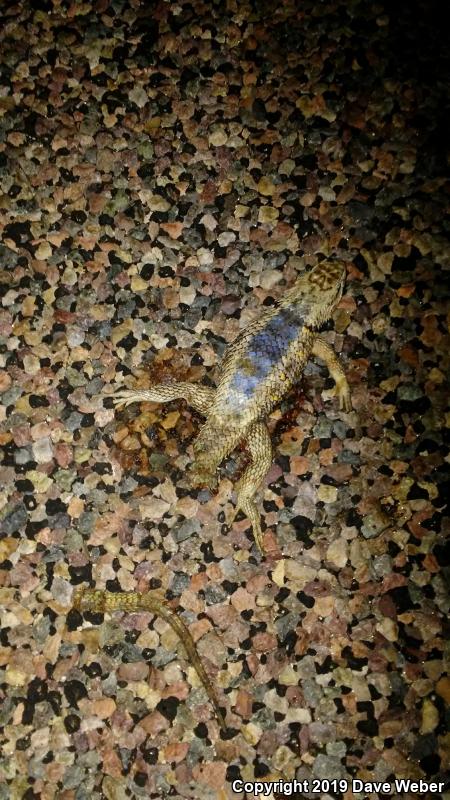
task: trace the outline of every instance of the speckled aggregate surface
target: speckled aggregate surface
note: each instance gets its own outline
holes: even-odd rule
[[[448,73],[438,4],[400,4],[392,16],[382,2],[148,2],[43,2],[2,4],[0,28],[1,78],[0,107],[0,519],[0,682],[0,799],[117,800],[130,797],[232,798],[231,780],[442,778],[450,761],[448,645],[448,460],[449,264],[448,233]],[[351,386],[354,412],[339,413],[324,365],[310,362],[301,385],[270,419],[276,457],[260,500],[270,557],[257,556],[246,519],[234,515],[232,486],[246,453],[224,463],[218,494],[190,488],[185,477],[201,418],[181,403],[139,405],[115,414],[108,396],[115,388],[173,379],[212,383],[224,349],[246,323],[290,286],[299,272],[328,256],[345,260],[348,270],[347,291],[325,335],[341,354]],[[229,731],[221,734],[205,695],[168,625],[143,613],[102,618],[70,610],[73,587],[90,584],[100,588],[144,591],[160,587],[188,624],[227,712]],[[349,791],[320,796],[361,798]]]

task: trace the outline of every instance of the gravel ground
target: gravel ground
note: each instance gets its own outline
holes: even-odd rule
[[[448,61],[438,3],[400,3],[391,16],[387,2],[288,0],[284,2],[176,2],[31,0],[3,5],[0,14],[0,428],[1,800],[122,800],[126,798],[238,798],[231,781],[341,779],[341,787],[321,791],[320,798],[377,798],[375,792],[353,793],[351,779],[392,781],[396,778],[443,780],[450,766],[448,642],[448,465],[449,270],[448,221]],[[232,487],[246,454],[238,453],[223,465],[218,494],[189,487],[186,476],[201,419],[182,403],[136,405],[115,414],[109,395],[116,389],[175,379],[214,384],[225,347],[249,321],[290,287],[298,274],[328,257],[347,264],[346,293],[324,335],[341,354],[352,390],[353,412],[339,412],[324,365],[310,362],[301,383],[269,420],[276,458],[259,499],[270,557],[259,558],[245,517],[234,515]],[[228,730],[222,733],[194,670],[168,624],[143,612],[124,615],[82,614],[71,608],[73,588],[87,586],[126,591],[159,589],[183,615],[227,713]]]

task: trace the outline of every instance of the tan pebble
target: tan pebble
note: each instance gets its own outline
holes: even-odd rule
[[[35,257],[39,260],[46,260],[52,256],[52,249],[50,244],[46,241],[40,243],[35,253]]]
[[[267,176],[262,176],[257,185],[257,189],[262,195],[269,196],[275,193],[276,188],[273,182]]]
[[[188,752],[190,745],[188,742],[174,742],[167,745],[163,748],[159,759],[161,763],[173,763],[171,762],[179,763],[184,760]]]
[[[181,286],[179,292],[180,302],[190,306],[193,302],[196,295],[195,287],[191,285],[186,287]]]
[[[157,520],[161,519],[170,508],[170,504],[162,500],[153,497],[149,497],[146,502],[143,499],[139,504],[139,509],[143,519]]]
[[[229,194],[233,189],[233,181],[229,179],[223,179],[219,184],[218,190],[218,194],[221,195]]]
[[[166,223],[161,223],[160,227],[173,239],[178,239],[182,232],[184,226],[184,222],[170,222]]]
[[[411,250],[411,245],[405,242],[400,242],[395,244],[393,249],[396,256],[400,258],[405,258],[409,257]]]
[[[180,412],[176,411],[172,411],[161,421],[161,425],[165,430],[169,430],[175,427],[177,422],[180,417]]]
[[[439,713],[437,709],[429,698],[425,698],[422,707],[422,718],[420,730],[420,734],[427,734],[432,732],[439,725]]]
[[[0,374],[0,393],[4,392],[11,386],[12,380],[9,374],[1,369]]]
[[[128,428],[127,427],[123,427],[119,429],[113,434],[113,441],[117,444],[123,441],[129,434]]]
[[[128,451],[140,450],[141,445],[139,439],[135,436],[131,435],[127,435],[121,442],[121,449]]]
[[[446,377],[442,371],[435,367],[430,371],[429,375],[429,379],[434,383],[438,384],[442,384],[446,379]]]
[[[446,703],[450,705],[450,677],[444,676],[437,682],[436,687],[436,693],[445,700]]]
[[[335,599],[330,596],[316,598],[314,608],[314,612],[320,617],[328,617],[332,612],[334,608],[335,604]]]
[[[299,676],[291,663],[281,670],[280,674],[278,679],[280,684],[285,685],[297,685],[299,680]]]
[[[0,540],[0,561],[4,561],[13,553],[14,553],[20,543],[19,540],[12,537],[6,537],[1,539]]]
[[[241,727],[241,732],[245,740],[250,744],[254,746],[258,743],[260,739],[262,734],[262,730],[257,724],[250,723]]]
[[[404,722],[400,720],[387,720],[386,722],[380,723],[379,730],[379,734],[382,739],[389,738],[398,734],[403,731],[404,727]]]
[[[68,444],[60,442],[56,444],[55,449],[55,458],[59,466],[66,469],[73,459],[73,453],[72,449]]]
[[[207,213],[201,217],[200,222],[204,225],[207,230],[214,231],[218,224],[217,220],[211,213]]]
[[[285,572],[287,580],[291,580],[305,584],[317,577],[317,570],[300,563],[292,559],[285,559]]]
[[[288,159],[283,160],[279,167],[279,172],[280,174],[289,175],[292,173],[295,168],[296,164],[294,160],[288,158]]]
[[[21,312],[24,317],[29,317],[33,316],[36,310],[35,307],[35,297],[29,294],[22,303]]]
[[[37,470],[30,470],[26,473],[26,477],[33,483],[34,488],[36,492],[41,493],[48,491],[53,482],[51,478]]]
[[[71,266],[67,266],[64,271],[61,280],[64,285],[72,286],[76,284],[78,278],[78,274],[76,270]]]
[[[296,722],[303,724],[309,724],[311,721],[311,713],[308,709],[304,708],[300,708],[290,707],[285,719],[285,724],[290,724]]]
[[[262,272],[260,276],[260,284],[264,289],[269,290],[275,286],[282,278],[282,273],[278,270],[271,269],[267,269]]]
[[[279,215],[279,210],[271,206],[262,206],[259,210],[258,217],[258,221],[262,223],[270,223],[274,222],[278,219]]]
[[[75,451],[75,457],[74,459],[77,464],[83,463],[89,460],[93,452],[89,449],[84,447],[77,447]]]
[[[34,375],[38,373],[41,368],[40,363],[40,359],[35,356],[36,355],[28,354],[23,357],[23,363],[26,374],[30,375]]]
[[[148,282],[139,276],[135,274],[131,279],[131,288],[134,293],[142,292],[147,290],[148,286]]]
[[[178,289],[172,288],[165,288],[163,294],[163,299],[162,297],[164,307],[168,309],[172,309],[177,307],[179,303],[179,293]]]
[[[336,565],[337,567],[342,568],[346,565],[348,557],[348,546],[346,540],[339,538],[330,544],[327,550],[327,560]]]
[[[318,490],[317,495],[318,500],[320,500],[326,503],[331,503],[336,501],[338,493],[337,487],[321,483]]]
[[[164,198],[158,194],[151,194],[147,199],[147,204],[152,211],[164,212],[170,210],[170,203]]]
[[[68,506],[68,513],[73,519],[77,519],[83,511],[85,506],[85,502],[82,498],[78,497],[73,497],[70,502]]]
[[[291,456],[290,461],[290,467],[293,474],[298,475],[302,475],[306,473],[310,470],[311,464],[310,460],[304,456]]]
[[[277,640],[275,636],[267,632],[263,632],[256,634],[253,638],[253,646],[255,651],[258,652],[267,653],[268,651],[276,649],[277,645]]]
[[[184,515],[187,519],[191,519],[196,516],[199,508],[199,502],[196,500],[187,496],[178,500],[176,506],[176,512]]]
[[[127,797],[125,788],[122,785],[117,779],[119,776],[107,774],[104,774],[101,785],[102,792],[105,796],[106,800],[126,800]]]
[[[398,635],[398,627],[395,621],[389,618],[385,617],[378,623],[377,622],[376,628],[387,640],[393,642],[397,641]]]
[[[300,204],[305,207],[311,207],[314,202],[316,198],[316,195],[310,192],[306,192],[301,195],[301,196],[299,200]]]
[[[212,131],[208,138],[209,144],[216,146],[220,146],[224,145],[227,141],[228,137],[226,132],[222,128],[218,128],[214,131]]]
[[[389,322],[385,315],[380,314],[373,318],[372,323],[372,327],[373,331],[376,335],[380,335],[386,331],[389,326]]]
[[[272,579],[274,583],[278,586],[284,586],[285,572],[285,559],[280,559],[277,564],[275,568],[272,572]]]
[[[45,437],[34,442],[32,446],[32,450],[34,459],[38,464],[43,464],[47,463],[51,461],[53,457],[53,450],[51,442],[49,438]]]
[[[246,691],[242,689],[237,692],[235,703],[234,706],[237,713],[241,716],[245,718],[249,718],[251,716],[252,712],[253,699],[251,694]]]
[[[295,758],[294,752],[290,748],[285,745],[281,745],[276,751],[273,758],[273,765],[277,770],[284,771],[287,764]]]
[[[160,127],[162,119],[158,116],[154,116],[145,123],[144,127],[146,131],[146,132],[150,133],[154,131]]]
[[[422,678],[414,682],[414,692],[420,697],[425,697],[433,691],[433,682],[428,678]]]
[[[7,684],[11,686],[22,686],[29,682],[29,676],[25,673],[13,666],[7,666],[4,676],[4,679]]]
[[[263,608],[271,608],[274,604],[274,599],[271,592],[262,592],[256,596],[256,606]]]
[[[233,607],[240,613],[245,610],[251,609],[255,609],[255,600],[254,596],[250,594],[243,588],[239,587],[231,596],[230,601]]]
[[[101,719],[106,719],[112,716],[112,715],[116,709],[116,705],[115,701],[111,698],[100,698],[102,699],[95,700],[90,704],[89,709],[93,714]]]
[[[148,677],[149,671],[149,665],[143,661],[136,662],[132,662],[119,665],[118,674],[121,680],[130,681],[139,681],[144,680]]]
[[[331,202],[336,200],[336,196],[335,192],[333,188],[328,186],[320,186],[318,192],[319,196],[326,202]]]
[[[36,441],[50,435],[51,433],[51,429],[47,423],[42,422],[36,424],[31,427],[30,431],[32,439]]]

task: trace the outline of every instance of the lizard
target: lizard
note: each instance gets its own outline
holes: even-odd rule
[[[216,469],[242,440],[246,443],[251,459],[237,485],[236,515],[240,509],[250,521],[258,550],[264,555],[263,536],[255,496],[272,463],[272,445],[265,419],[299,379],[310,356],[323,360],[335,382],[340,409],[347,412],[351,410],[350,389],[342,366],[332,347],[318,334],[318,329],[329,319],[342,296],[346,277],[346,266],[340,261],[324,261],[299,277],[294,284],[275,304],[264,311],[241,331],[225,352],[220,368],[220,376],[216,388],[185,382],[158,384],[148,389],[120,389],[112,396],[115,407],[143,401],[162,402],[183,399],[206,419],[194,444],[194,463],[191,472],[191,485],[206,485],[213,489],[216,482]]]
[[[216,692],[199,656],[195,643],[187,627],[180,617],[161,597],[159,593],[154,591],[145,593],[133,592],[111,592],[103,590],[80,588],[74,594],[72,601],[72,606],[80,612],[109,613],[116,611],[124,611],[128,613],[142,610],[150,612],[164,619],[172,628],[179,637],[196,672],[213,706],[217,720],[223,731],[227,729],[226,723],[219,702]]]

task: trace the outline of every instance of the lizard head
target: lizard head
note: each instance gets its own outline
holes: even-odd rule
[[[335,261],[324,261],[317,265],[309,272],[301,276],[287,295],[290,301],[301,306],[306,314],[305,323],[312,327],[317,327],[329,319],[334,309],[342,297],[346,275],[346,269],[343,262]]]

